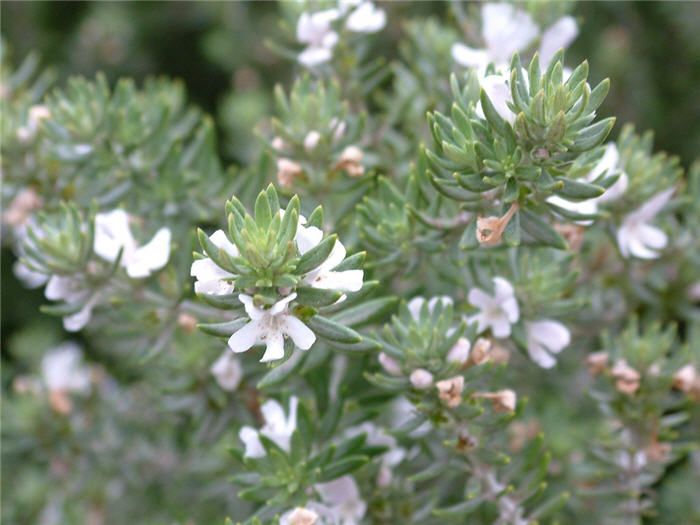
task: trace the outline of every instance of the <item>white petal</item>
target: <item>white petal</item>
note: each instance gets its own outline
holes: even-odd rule
[[[513,53],[525,49],[538,35],[539,29],[529,14],[505,3],[487,3],[482,5],[482,34],[493,57],[497,57],[497,61],[509,62]]]
[[[570,16],[564,16],[558,20],[543,33],[539,51],[539,60],[543,68],[546,68],[556,52],[561,48],[566,49],[576,37],[578,34],[578,28],[575,19]]]
[[[365,1],[360,4],[348,17],[346,21],[346,26],[349,31],[371,33],[376,32],[382,29],[386,23],[386,13],[381,9],[376,8],[373,3],[369,1]]]
[[[570,333],[566,326],[559,322],[554,320],[545,319],[545,320],[526,323],[526,330],[530,339],[543,345],[550,351],[554,353],[558,353],[564,348],[570,344]]]
[[[514,297],[515,292],[510,282],[503,278],[498,276],[493,278],[493,280],[495,291],[495,297],[497,301],[502,301],[509,298]]]
[[[638,235],[639,230],[637,229],[635,234],[629,238],[629,243],[628,248],[630,253],[634,256],[643,259],[654,259],[659,257],[660,253],[650,249],[646,244],[645,240]]]
[[[285,315],[284,327],[286,335],[291,337],[296,346],[303,350],[307,350],[314,344],[316,337],[313,331],[309,328],[300,320],[296,317],[292,315]]]
[[[56,275],[53,275],[49,280],[45,289],[45,295],[48,300],[59,300],[63,299],[71,293],[71,284],[72,280],[70,278]]]
[[[489,322],[494,337],[499,338],[505,338],[511,335],[511,325],[507,318],[504,316],[499,315],[490,317]]]
[[[418,320],[420,316],[420,312],[422,308],[422,306],[425,301],[424,297],[416,297],[410,300],[407,307],[412,316],[414,320]]]
[[[572,212],[584,215],[592,215],[597,213],[597,199],[590,199],[583,201],[570,201],[555,195],[552,195],[545,200],[550,203]],[[575,223],[583,225],[589,225],[593,223],[593,220],[579,220]]]
[[[348,500],[359,498],[359,491],[354,479],[350,475],[346,475],[335,480],[325,483],[316,484],[315,487],[324,502],[332,505],[336,505],[344,502]]]
[[[519,307],[517,301],[515,297],[510,297],[501,304],[501,308],[506,315],[509,322],[514,323],[518,321],[519,317]]]
[[[604,194],[595,199],[599,203],[603,203],[615,201],[621,197],[627,189],[629,182],[628,176],[625,172],[621,172],[616,182],[610,187],[606,190]]]
[[[587,181],[593,181],[603,174],[609,175],[617,169],[619,158],[619,152],[614,142],[610,142],[606,146],[605,152],[599,161],[589,173],[587,177]]]
[[[668,240],[666,233],[661,229],[651,225],[643,223],[638,226],[640,237],[647,247],[657,250],[660,250],[666,247]]]
[[[493,298],[480,288],[473,288],[469,291],[467,299],[469,303],[474,306],[484,310],[491,308],[495,302]]]
[[[243,426],[239,432],[239,437],[245,446],[245,456],[253,458],[256,458],[265,456],[265,451],[259,439],[258,431],[248,426]]]
[[[468,67],[473,67],[479,69],[480,71],[485,70],[490,61],[488,51],[481,49],[474,49],[462,43],[454,43],[451,49],[451,53],[454,60],[461,65]]]
[[[107,213],[100,213],[95,216],[94,250],[97,255],[111,262],[115,261],[121,248],[124,248],[124,256],[130,255],[136,245],[129,227],[129,216],[124,210],[116,209]]]
[[[210,371],[222,389],[229,391],[234,391],[238,386],[242,378],[242,368],[237,358],[227,349],[221,355],[210,367]]]
[[[308,47],[298,55],[298,61],[305,66],[310,68],[322,63],[329,61],[332,57],[332,52],[330,49],[323,47],[312,47]]]
[[[556,364],[556,360],[544,347],[544,346],[536,342],[531,342],[528,346],[528,353],[533,361],[541,367],[547,369],[552,368]]]
[[[274,429],[284,428],[286,423],[284,411],[282,405],[277,401],[272,398],[261,405],[260,409],[267,426]]]
[[[324,289],[353,292],[358,291],[362,288],[363,282],[363,270],[345,270],[347,271],[337,272],[330,271],[317,276],[311,276],[314,278],[308,284],[312,287],[320,289]],[[307,283],[307,278],[303,280]]]
[[[633,214],[636,220],[643,222],[653,219],[664,207],[670,199],[676,188],[670,188],[655,195],[644,204],[636,211]]]
[[[276,315],[287,310],[288,304],[297,297],[296,291],[295,293],[292,293],[276,302],[268,311],[268,315]]]
[[[284,341],[283,334],[278,331],[268,331],[266,334],[265,344],[266,342],[266,350],[261,358],[260,362],[267,362],[282,359],[284,356]]]
[[[91,297],[78,312],[63,318],[63,322],[64,328],[68,331],[73,332],[81,330],[89,321],[96,302],[96,297]]]
[[[143,246],[135,250],[129,261],[125,261],[127,274],[133,278],[141,278],[149,276],[154,271],[160,269],[167,264],[170,254],[171,231],[167,228],[162,228],[156,234],[150,242]]]
[[[255,344],[262,332],[260,321],[252,320],[241,328],[232,334],[228,341],[228,345],[234,352],[239,353],[247,351]]]
[[[512,101],[511,92],[505,77],[498,75],[488,75],[481,81],[481,85],[495,109],[502,118],[512,124],[516,116],[514,112],[508,107],[507,102]]]
[[[295,238],[298,250],[302,255],[320,243],[323,237],[323,232],[319,228],[312,226],[306,227],[302,225],[302,217],[300,217]],[[306,221],[304,218],[304,224]]]
[[[221,249],[224,249],[230,256],[234,257],[239,255],[238,248],[231,242],[223,231],[219,229],[213,233],[210,237],[210,239],[214,245]]]
[[[246,312],[251,320],[255,321],[263,319],[268,313],[264,310],[255,306],[254,302],[253,297],[245,294],[239,294],[239,299],[244,305]]]
[[[20,261],[16,261],[13,265],[13,272],[16,278],[22,282],[24,286],[31,289],[40,287],[48,281],[49,277],[48,275],[38,272],[32,270]]]
[[[448,296],[435,296],[428,301],[428,307],[430,312],[432,313],[437,303],[440,302],[443,308],[449,305],[453,304],[453,299]]]
[[[477,314],[468,318],[467,320],[469,324],[477,323],[477,333],[480,333],[484,331],[488,328],[489,324],[488,318],[486,316],[483,312]]]

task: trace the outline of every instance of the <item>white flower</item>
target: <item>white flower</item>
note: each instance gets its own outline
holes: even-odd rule
[[[410,381],[412,385],[416,388],[421,389],[426,389],[432,386],[433,380],[433,375],[428,371],[424,369],[416,369],[411,373],[410,377]]]
[[[598,212],[598,203],[604,203],[611,202],[620,198],[625,191],[628,185],[628,175],[623,171],[620,175],[617,181],[600,196],[582,201],[572,201],[553,195],[546,200],[548,202],[572,212],[584,215],[592,215]],[[587,182],[592,182],[605,172],[607,177],[618,170],[619,156],[618,149],[614,143],[608,143],[603,156],[588,174],[586,178]],[[593,220],[577,220],[576,223],[583,225],[588,225],[592,224]]]
[[[657,194],[639,208],[625,217],[617,233],[618,246],[624,258],[632,256],[644,259],[654,259],[660,256],[659,251],[667,246],[668,239],[666,234],[659,228],[649,224],[663,208],[670,199],[676,188],[671,188]]]
[[[490,327],[494,337],[501,338],[509,337],[511,330],[511,325],[519,320],[519,308],[512,285],[502,277],[494,277],[495,296],[491,296],[479,288],[473,288],[469,291],[468,298],[469,303],[479,308],[480,312],[468,319],[471,322],[477,321],[479,334]]]
[[[346,21],[346,28],[351,31],[365,33],[373,33],[382,29],[386,23],[386,14],[384,10],[378,8],[370,1],[364,1],[351,12]]]
[[[313,505],[310,507],[312,508],[298,507],[287,512],[280,516],[279,525],[314,525],[318,523],[319,514],[312,509]]]
[[[497,71],[501,72],[507,69],[513,54],[525,50],[539,35],[540,29],[529,14],[509,4],[503,3],[488,3],[482,5],[482,34],[486,47],[482,49],[471,48],[461,43],[453,44],[452,55],[455,61],[464,66],[476,68],[482,77],[489,63],[494,63]],[[539,48],[539,58],[542,69],[546,68],[556,52],[561,48],[565,48],[578,36],[578,27],[572,16],[564,16],[558,20],[543,33]]]
[[[452,55],[455,61],[465,66],[477,68],[481,77],[489,63],[493,62],[497,70],[507,68],[513,54],[527,48],[537,37],[540,30],[529,14],[509,4],[503,3],[488,3],[481,6],[482,25],[482,35],[486,45],[485,49],[473,49],[461,43],[454,44],[452,48]]]
[[[61,300],[70,305],[82,305],[76,313],[64,316],[63,321],[64,328],[68,331],[80,331],[89,321],[94,307],[98,301],[98,295],[92,292],[88,289],[83,281],[75,277],[54,275],[49,280],[45,289],[45,295],[47,299],[57,301]]]
[[[239,437],[245,446],[245,456],[254,458],[266,456],[266,452],[258,436],[263,435],[288,453],[290,446],[291,436],[296,428],[297,421],[298,397],[292,396],[289,402],[289,415],[285,416],[281,403],[271,399],[265,402],[260,408],[265,424],[259,431],[249,426],[242,427],[239,432]]]
[[[190,275],[196,278],[194,289],[197,294],[224,295],[233,293],[234,289],[233,281],[234,276],[221,268],[209,257],[205,257],[194,261],[191,266]],[[238,256],[239,252],[236,246],[228,240],[225,233],[221,230],[217,230],[210,237],[211,242],[220,249],[222,249],[232,257]]]
[[[48,281],[49,276],[43,273],[37,272],[28,267],[20,261],[16,261],[13,265],[13,272],[16,278],[22,282],[24,286],[31,289],[40,287]]]
[[[86,394],[90,392],[90,370],[82,361],[82,351],[76,343],[66,342],[51,350],[41,360],[41,371],[43,379],[49,391],[64,392],[72,392]]]
[[[398,447],[396,439],[392,436],[384,432],[383,429],[369,421],[347,429],[345,432],[346,437],[353,437],[363,433],[367,434],[365,444],[372,446],[386,446],[389,450],[381,455],[382,464],[387,467],[394,467],[400,463],[406,456],[406,451],[402,447]]]
[[[296,346],[304,350],[310,349],[316,339],[315,334],[300,320],[288,311],[288,304],[297,297],[297,293],[292,293],[267,309],[254,306],[253,297],[243,294],[239,294],[239,299],[244,305],[250,319],[248,323],[231,335],[228,341],[229,347],[236,353],[245,352],[256,344],[266,344],[266,350],[261,360],[263,362],[284,358],[284,336],[291,337]]]
[[[97,255],[108,261],[115,262],[121,248],[123,250],[120,265],[125,267],[128,276],[134,278],[143,278],[166,265],[170,254],[171,231],[167,228],[161,228],[147,244],[138,247],[130,231],[128,214],[119,208],[108,213],[101,213],[96,215],[95,222],[94,250]]]
[[[570,16],[564,16],[559,19],[546,30],[542,36],[539,48],[539,60],[543,68],[547,67],[555,54],[559,49],[568,47],[578,34],[578,28],[575,19]]]
[[[229,349],[226,349],[214,363],[210,366],[210,371],[222,389],[229,391],[234,391],[239,385],[243,375],[241,366],[238,360]]]
[[[415,321],[419,320],[421,310],[426,300],[425,298],[419,296],[412,299],[409,302],[407,306],[409,311],[414,319]],[[454,302],[450,296],[435,296],[428,301],[428,310],[431,314],[437,303],[440,302],[443,308]]]
[[[307,47],[299,54],[298,59],[300,63],[307,67],[313,67],[329,60],[332,56],[332,50],[338,40],[338,34],[331,29],[331,23],[339,18],[340,14],[338,10],[334,9],[329,9],[311,14],[307,13],[302,13],[297,24],[297,39],[300,43],[307,44]]]
[[[564,348],[570,344],[570,331],[561,323],[554,320],[545,319],[538,321],[525,323],[528,343],[528,353],[533,361],[543,368],[552,368],[556,363],[556,358],[551,354],[557,354]]]
[[[347,475],[327,483],[316,484],[315,489],[319,494],[324,504],[328,506],[335,523],[342,525],[356,525],[360,523],[366,512],[366,504],[360,497],[359,490],[355,481],[351,476]]]
[[[454,362],[462,364],[466,363],[469,357],[471,345],[468,339],[460,337],[452,348],[451,348],[446,357],[447,362]]]
[[[605,172],[606,177],[617,171],[621,171],[620,176],[614,184],[606,190],[604,194],[594,199],[598,203],[610,202],[619,199],[625,191],[628,185],[628,175],[623,171],[619,170],[619,162],[620,156],[615,143],[607,143],[604,154],[593,169],[589,173],[587,177],[588,182],[592,182]]]
[[[314,288],[353,292],[358,291],[362,288],[363,280],[363,270],[332,271],[345,259],[346,251],[341,241],[336,240],[331,252],[326,260],[302,278],[302,283]],[[312,226],[305,227],[306,219],[300,215],[295,239],[300,255],[304,254],[320,243],[323,237],[323,233],[319,228]]]

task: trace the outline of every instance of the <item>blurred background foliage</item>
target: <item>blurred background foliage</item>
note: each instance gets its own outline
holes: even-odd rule
[[[255,127],[267,125],[273,111],[272,88],[278,82],[289,87],[298,66],[269,49],[264,38],[285,39],[280,24],[280,6],[275,2],[23,2],[3,1],[0,8],[3,45],[16,66],[32,51],[37,51],[43,66],[53,68],[60,84],[71,75],[81,74],[90,77],[102,70],[112,84],[122,76],[133,77],[139,84],[150,75],[163,75],[184,80],[190,101],[214,116],[218,130],[218,146],[225,164],[247,165],[255,159],[261,144],[254,134]],[[570,65],[588,58],[592,85],[610,76],[612,89],[599,114],[619,117],[611,138],[616,138],[623,123],[632,122],[638,131],[655,130],[655,149],[679,155],[686,169],[695,160],[700,139],[700,105],[697,87],[700,83],[700,2],[580,2],[572,9],[580,24],[580,34],[567,53]],[[2,252],[2,358],[7,358],[13,344],[36,347],[38,352],[60,336],[60,320],[38,313],[43,300],[41,290],[27,291],[12,277],[10,250]],[[378,37],[387,62],[399,56],[398,41],[410,29],[407,20],[433,16],[457,28],[449,2],[379,2],[388,13],[388,26]],[[560,375],[534,371],[531,383],[552,393],[547,413],[540,415],[548,428],[567,411],[566,400],[556,395],[574,371],[566,370]],[[661,497],[660,508],[692,502],[692,489],[671,470],[669,477],[673,482]],[[568,433],[583,445],[594,432],[580,424]],[[571,443],[558,443],[555,434],[548,445],[556,452],[571,448]],[[670,503],[663,495],[673,492],[682,503]],[[591,401],[580,407],[582,414],[594,411]],[[187,506],[186,494],[179,503]],[[576,467],[560,464],[562,470]],[[136,517],[140,509],[129,509]],[[180,492],[168,496],[179,499]],[[392,78],[385,79],[387,90]],[[214,492],[227,489],[215,486]]]

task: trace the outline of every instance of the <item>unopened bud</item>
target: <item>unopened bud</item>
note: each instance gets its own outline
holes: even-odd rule
[[[460,375],[448,379],[436,382],[436,386],[439,392],[439,396],[441,400],[445,401],[448,406],[452,408],[458,405],[462,402],[462,393],[464,385],[464,377]]]
[[[31,212],[41,207],[43,202],[40,196],[31,186],[20,191],[14,198],[3,215],[3,221],[16,227],[26,223]]]
[[[290,525],[314,525],[318,518],[318,514],[311,510],[301,507],[297,507],[289,516],[289,521]]]
[[[355,146],[348,146],[342,152],[336,166],[337,169],[341,169],[347,172],[351,177],[358,177],[364,174],[364,167],[360,164],[363,157],[363,151]]]
[[[583,236],[585,232],[585,227],[580,225],[572,224],[566,224],[554,223],[554,229],[564,237],[572,251],[579,251],[583,241]]]
[[[475,343],[471,353],[470,359],[474,364],[479,365],[483,364],[489,361],[492,344],[490,340],[485,338],[478,338]]]
[[[271,143],[273,147],[277,150],[282,151],[287,151],[287,145],[285,141],[281,137],[277,136],[275,136],[272,141]]]
[[[315,149],[318,144],[319,140],[321,139],[321,135],[318,131],[312,130],[306,136],[304,140],[304,147],[306,151],[310,153]]]
[[[277,178],[280,185],[284,187],[291,187],[296,179],[303,173],[303,169],[301,165],[289,159],[281,158],[277,160],[277,170],[278,168]]]
[[[676,372],[673,377],[673,388],[677,389],[689,395],[695,399],[700,398],[700,376],[695,368],[691,363],[683,367]]]
[[[600,351],[589,354],[585,359],[585,363],[587,364],[589,372],[592,376],[596,376],[602,372],[606,369],[608,365],[608,361],[609,357],[607,352]]]
[[[499,412],[512,412],[515,410],[517,402],[517,397],[515,391],[508,389],[503,390],[491,393],[474,393],[472,397],[488,399],[492,402],[494,411]]]
[[[71,412],[72,408],[72,404],[69,396],[67,392],[63,390],[51,390],[49,393],[49,403],[52,409],[57,413],[62,415],[66,415]]]
[[[197,323],[197,319],[193,316],[184,312],[179,314],[177,322],[185,334],[189,334],[193,333],[196,328]]]
[[[612,368],[611,373],[616,379],[616,388],[619,392],[624,393],[632,396],[640,386],[641,375],[634,368],[630,367],[624,359],[618,359],[614,367]]]
[[[471,345],[468,339],[460,337],[455,344],[449,351],[445,359],[449,362],[454,362],[462,364],[466,363],[469,357],[469,353]]]
[[[424,369],[416,369],[411,373],[410,378],[411,383],[415,388],[422,389],[426,389],[433,385],[433,377],[431,373]]]
[[[519,207],[516,200],[503,217],[492,216],[486,217],[478,217],[477,224],[476,234],[478,242],[487,246],[492,246],[500,243],[502,236],[504,230]]]
[[[382,352],[381,351],[378,358],[380,363],[385,370],[390,374],[398,376],[402,374],[400,363],[395,359]]]

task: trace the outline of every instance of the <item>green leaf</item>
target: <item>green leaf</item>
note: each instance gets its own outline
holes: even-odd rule
[[[615,117],[609,117],[583,129],[578,134],[570,151],[579,152],[588,150],[602,143],[608,135],[614,125],[615,121]]]
[[[374,322],[383,318],[393,310],[398,300],[396,297],[385,297],[370,300],[343,310],[331,317],[332,320],[345,326],[355,327]]]
[[[205,333],[218,337],[227,338],[246,324],[248,320],[245,316],[232,321],[230,321],[219,323],[206,323],[198,324],[197,327]]]
[[[332,305],[338,301],[343,294],[342,292],[335,290],[330,290],[315,288],[308,286],[298,286],[296,289],[298,303],[316,308]]]
[[[466,227],[460,239],[459,244],[459,248],[463,250],[471,250],[477,248],[479,245],[478,239],[476,234],[477,228],[477,218],[475,215],[469,222]]]
[[[443,518],[450,518],[454,519],[456,518],[463,519],[477,509],[483,502],[482,498],[476,497],[475,498],[467,500],[461,503],[447,507],[436,509],[432,512],[437,516]]]
[[[517,181],[513,176],[507,180],[503,196],[503,202],[510,203],[518,199],[519,194],[519,186]]]
[[[517,246],[521,243],[520,220],[520,212],[516,211],[506,226],[503,232],[503,239],[508,245],[513,246]]]
[[[518,213],[520,216],[520,224],[523,230],[536,240],[544,244],[558,249],[567,250],[568,246],[566,241],[552,226],[537,215],[528,210],[521,208]]]
[[[331,462],[323,468],[318,481],[323,482],[331,481],[356,470],[366,464],[369,460],[368,456],[360,455],[355,456],[349,456],[337,461]]]
[[[276,366],[264,375],[258,383],[257,388],[261,390],[277,385],[285,381],[297,371],[303,363],[304,359],[307,355],[306,351],[295,349],[287,360]]]
[[[507,135],[506,123],[502,117],[498,113],[489,98],[484,89],[481,89],[480,98],[485,117],[498,134],[505,136]]]
[[[362,341],[362,336],[355,331],[336,322],[318,315],[314,315],[306,324],[319,336],[330,341],[348,344],[359,343]]]
[[[298,275],[302,275],[307,273],[316,268],[324,262],[325,262],[332,250],[337,239],[337,235],[333,234],[325,238],[317,245],[302,255],[294,272]]]
[[[563,182],[563,186],[556,191],[557,194],[566,198],[578,200],[585,200],[601,196],[606,190],[600,186],[563,177],[557,177],[557,181]]]

